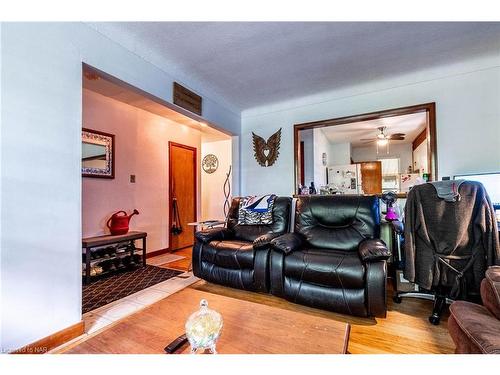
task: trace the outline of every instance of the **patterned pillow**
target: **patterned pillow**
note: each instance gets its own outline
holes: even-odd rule
[[[238,225],[268,225],[273,223],[273,208],[276,195],[272,194],[271,195],[259,196],[250,196],[243,198],[240,202],[238,216]]]

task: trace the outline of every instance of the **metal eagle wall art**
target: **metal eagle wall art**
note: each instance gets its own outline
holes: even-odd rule
[[[261,137],[252,132],[253,142],[254,156],[257,162],[263,167],[268,167],[273,165],[276,161],[279,155],[279,151],[281,138],[281,127],[277,132],[272,135],[267,141],[267,142]]]

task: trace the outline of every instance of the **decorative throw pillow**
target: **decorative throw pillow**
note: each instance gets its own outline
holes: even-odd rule
[[[238,217],[238,225],[268,225],[273,223],[273,208],[276,195],[272,194],[271,195],[257,196],[250,196],[243,198],[240,202]]]

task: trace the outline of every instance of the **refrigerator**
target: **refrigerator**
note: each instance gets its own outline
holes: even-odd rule
[[[327,184],[330,191],[335,192],[339,194],[361,194],[361,172],[359,164],[349,164],[345,165],[332,165],[327,168],[327,175],[328,179]]]

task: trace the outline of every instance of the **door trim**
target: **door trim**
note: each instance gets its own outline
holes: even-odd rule
[[[304,151],[304,141],[300,141],[299,158],[300,162],[299,160],[300,169],[299,167],[300,173],[300,184],[303,186],[305,186],[305,170]]]
[[[172,172],[172,162],[171,153],[172,147],[178,147],[193,151],[193,163],[194,167],[193,172],[194,176],[194,185],[193,189],[194,193],[194,220],[197,221],[197,211],[198,205],[197,188],[198,184],[197,171],[197,148],[175,142],[169,141],[168,144],[168,157],[169,173],[168,184],[169,220],[167,229],[168,231],[168,237],[169,241],[168,246],[169,251],[171,252],[178,249],[173,249],[172,244],[172,235],[171,231],[172,215],[172,201],[173,203],[171,187],[172,189],[172,181],[173,177]]]

